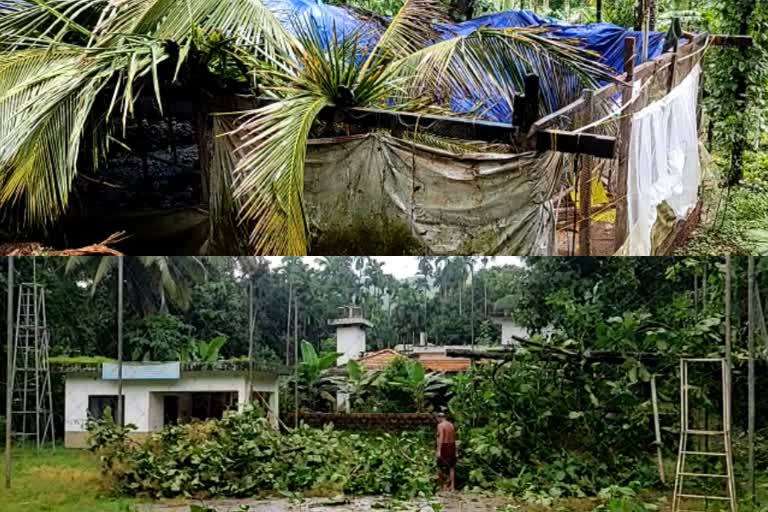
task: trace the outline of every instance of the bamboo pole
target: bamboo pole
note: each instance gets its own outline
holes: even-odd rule
[[[616,175],[616,204],[617,212],[616,219],[614,249],[619,250],[627,239],[628,229],[627,186],[629,157],[629,146],[632,128],[632,117],[633,109],[631,105],[625,111],[619,122],[619,144],[618,167]],[[624,56],[626,79],[627,85],[622,88],[622,106],[629,104],[633,97],[633,92],[636,46],[635,38],[630,37],[625,40],[625,49]]]
[[[11,456],[12,434],[12,407],[13,385],[13,360],[14,356],[13,341],[13,294],[14,272],[14,256],[8,256],[7,303],[7,341],[6,408],[5,443],[5,489],[11,489],[11,475],[12,467]]]
[[[118,256],[118,291],[117,332],[118,354],[118,382],[117,413],[118,425],[123,426],[124,424],[123,384],[123,312],[124,260],[124,256]]]
[[[655,373],[651,378],[651,387],[655,435],[655,440],[657,455],[657,460],[659,472],[659,476],[662,484],[666,484],[666,480],[663,463],[662,442],[661,436],[658,400]]]
[[[749,477],[752,505],[756,506],[755,454],[755,369],[754,365],[755,357],[755,348],[754,331],[755,321],[754,306],[755,272],[754,257],[749,255],[748,262],[748,348],[749,353],[748,366],[748,433],[749,455]]]

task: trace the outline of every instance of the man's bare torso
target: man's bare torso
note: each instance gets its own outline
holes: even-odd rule
[[[455,430],[453,424],[447,421],[441,421],[437,426],[438,442],[441,444],[451,444],[456,442]]]

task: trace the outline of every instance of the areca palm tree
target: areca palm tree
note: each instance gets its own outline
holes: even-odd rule
[[[260,0],[119,0],[38,0],[20,4],[0,16],[0,207],[18,208],[25,223],[49,224],[66,210],[75,176],[83,166],[96,168],[105,158],[110,144],[134,113],[134,104],[142,91],[151,91],[162,111],[163,92],[173,83],[183,82],[189,88],[200,88],[207,75],[236,76],[230,82],[248,97],[265,96],[273,100],[244,114],[234,127],[215,117],[216,127],[229,130],[229,136],[214,138],[214,156],[202,174],[211,178],[211,216],[236,207],[241,225],[250,230],[249,244],[254,253],[306,254],[308,222],[303,195],[304,162],[307,142],[319,113],[326,107],[378,106],[409,111],[448,111],[452,96],[467,97],[479,104],[491,100],[512,107],[515,91],[521,91],[525,74],[535,72],[541,77],[545,112],[554,110],[568,95],[564,88],[576,81],[587,87],[612,74],[573,42],[548,37],[546,28],[480,29],[468,35],[439,36],[434,23],[444,17],[444,6],[437,0],[408,0],[382,33],[373,39],[360,33],[346,34],[307,18],[288,29]],[[477,109],[466,115],[481,118],[484,111]],[[206,114],[204,100],[196,104]]]

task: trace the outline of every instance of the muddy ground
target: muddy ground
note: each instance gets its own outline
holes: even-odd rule
[[[191,503],[206,506],[217,512],[239,512],[245,509],[249,512],[363,512],[388,510],[403,512],[551,512],[592,512],[602,501],[592,498],[560,500],[548,505],[528,504],[511,498],[467,493],[444,493],[430,500],[418,499],[407,502],[376,497],[346,498],[348,497],[307,499],[301,501],[285,499],[255,500],[213,500],[205,502],[197,501],[173,501],[148,504],[140,506],[138,512],[189,512]],[[657,510],[662,511],[666,510],[662,499]]]

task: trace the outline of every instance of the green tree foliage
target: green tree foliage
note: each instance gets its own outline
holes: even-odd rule
[[[126,343],[125,352],[132,359],[138,361],[169,361],[178,359],[179,355],[183,350],[187,350],[191,342],[194,329],[180,318],[169,314],[158,314],[140,318],[131,319],[126,325],[125,336]]]

